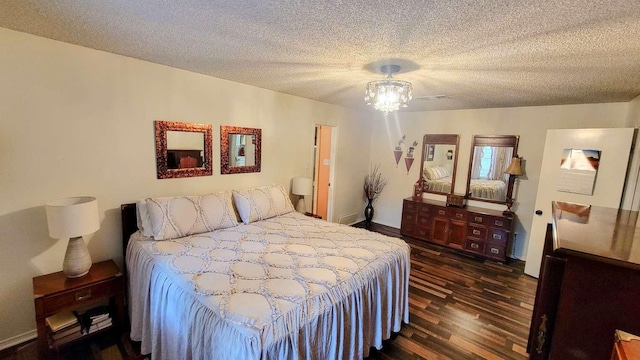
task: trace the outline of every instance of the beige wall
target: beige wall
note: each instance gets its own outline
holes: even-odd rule
[[[335,221],[345,215],[362,212],[361,178],[366,174],[370,134],[370,121],[364,122],[362,114],[339,107],[77,46],[0,28],[0,218],[0,347],[32,335],[35,327],[31,281],[33,276],[61,270],[66,241],[49,239],[43,204],[48,201],[67,196],[92,195],[98,198],[101,215],[101,230],[85,238],[94,261],[114,258],[122,266],[119,205],[144,197],[205,193],[218,190],[247,188],[275,183],[289,188],[293,176],[312,176],[314,125],[319,124],[339,126],[335,187]],[[214,134],[213,176],[182,179],[156,180],[153,120],[167,120],[213,124]],[[233,125],[262,128],[262,172],[255,174],[219,175],[219,125]]]
[[[520,135],[519,154],[524,157],[524,168],[526,175],[518,180],[515,196],[516,202],[514,209],[518,217],[515,229],[517,235],[514,243],[512,256],[525,260],[529,234],[533,215],[539,175],[547,128],[625,127],[628,103],[609,103],[601,104],[553,106],[424,112],[391,114],[386,121],[380,113],[371,122],[374,127],[372,135],[370,162],[379,163],[383,175],[390,181],[375,205],[375,217],[372,221],[399,228],[401,219],[402,199],[411,196],[414,183],[418,180],[420,168],[419,160],[415,162],[408,175],[402,158],[397,168],[392,152],[397,141],[404,133],[407,137],[404,148],[415,140],[421,141],[423,134],[460,134],[460,145],[455,188],[456,193],[465,193],[472,138],[474,134],[499,134]],[[472,201],[472,205],[485,206],[503,210],[504,206]],[[429,194],[429,197],[444,200],[443,196]],[[415,153],[416,158],[420,159],[421,153]]]

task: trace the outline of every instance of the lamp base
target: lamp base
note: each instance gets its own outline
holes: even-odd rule
[[[304,214],[305,212],[306,214],[306,204],[304,198],[304,196],[300,196],[300,197],[296,205],[296,211],[297,211]]]
[[[86,275],[91,267],[92,263],[91,258],[85,243],[82,237],[75,237],[70,239],[67,247],[63,264],[63,273],[69,278],[77,278]]]

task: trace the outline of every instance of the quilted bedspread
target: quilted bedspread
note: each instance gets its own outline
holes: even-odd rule
[[[285,348],[287,358],[310,357],[309,350],[302,350],[304,342],[309,347],[310,337],[317,339],[324,337],[310,334],[309,323],[315,323],[319,331],[332,330],[336,306],[354,314],[342,314],[356,322],[347,326],[362,329],[352,335],[358,337],[388,337],[389,330],[398,331],[401,320],[408,321],[408,307],[409,247],[404,241],[361,229],[326,222],[292,212],[287,214],[245,225],[164,241],[136,241],[145,244],[136,250],[154,258],[152,262],[183,289],[191,293],[215,315],[215,327],[233,328],[242,346],[254,348],[242,350],[242,355],[269,358],[281,357]],[[368,345],[377,346],[382,339],[355,339],[355,349],[338,350],[330,341],[316,346],[330,346],[329,353],[315,352],[310,356],[362,357],[368,353]],[[154,354],[166,352],[167,356],[186,356],[178,350],[166,351],[167,344],[161,349],[150,347]],[[214,357],[203,349],[204,356]],[[345,302],[357,305],[344,307]],[[190,349],[189,354],[201,351]],[[375,318],[381,316],[389,318],[380,320]]]

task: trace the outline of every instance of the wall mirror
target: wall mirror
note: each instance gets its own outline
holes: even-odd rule
[[[261,172],[261,129],[237,127],[235,126],[221,126],[220,138],[221,148],[220,158],[221,164],[221,174],[227,174]]]
[[[442,194],[453,194],[454,188],[458,155],[459,135],[449,134],[427,134],[423,136],[421,171],[420,174],[425,181],[423,187],[423,192]]]
[[[212,175],[212,125],[208,124],[197,124],[167,121],[155,121],[156,153],[157,175],[157,179],[189,177]]]
[[[497,203],[505,203],[507,198],[512,198],[513,183],[514,177],[509,177],[505,172],[514,156],[517,156],[517,152],[519,136],[513,135],[475,135],[472,142],[469,169],[466,192],[469,199]]]

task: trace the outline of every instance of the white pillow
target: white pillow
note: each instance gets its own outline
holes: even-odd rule
[[[233,196],[236,208],[241,219],[244,224],[266,219],[294,211],[294,208],[288,195],[283,186],[269,186],[240,191],[233,191]]]
[[[147,210],[146,202],[145,198],[136,202],[137,226],[142,233],[145,237],[152,237],[153,233],[151,221],[150,216]]]
[[[236,226],[238,222],[233,207],[230,190],[222,192],[198,196],[167,197],[146,199],[146,205],[152,227],[152,235],[155,240],[163,240],[177,238],[195,234],[209,232],[214,230]]]
[[[425,177],[429,180],[437,180],[451,175],[451,173],[447,167],[441,166],[436,166],[428,168],[424,169]]]

